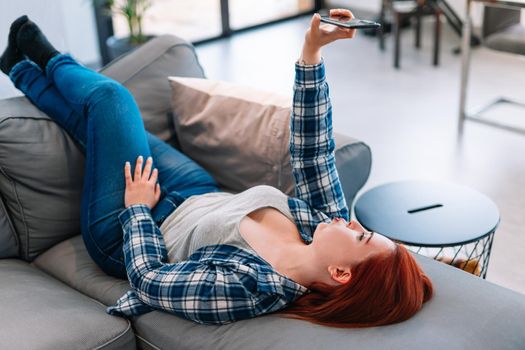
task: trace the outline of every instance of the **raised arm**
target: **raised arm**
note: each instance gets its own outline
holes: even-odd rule
[[[335,40],[345,38],[353,38],[355,30],[343,29],[329,25],[320,26],[320,18],[317,13],[312,19],[311,26],[306,33],[305,41],[300,59],[296,64],[296,72],[292,113],[290,145],[292,168],[296,183],[296,196],[306,202],[312,207],[332,217],[341,217],[348,220],[349,212],[343,193],[335,164],[335,144],[333,139],[331,106],[328,86],[325,80],[325,74],[324,65],[321,58],[321,47]],[[343,16],[352,17],[351,11],[345,10],[331,10],[331,16]]]

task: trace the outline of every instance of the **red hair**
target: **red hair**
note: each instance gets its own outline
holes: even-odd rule
[[[311,292],[300,297],[280,313],[287,317],[305,320],[315,323],[332,327],[355,328],[385,325],[404,321],[412,316],[432,297],[433,289],[431,281],[423,272],[413,257],[404,246],[396,244],[396,248],[392,254],[374,256],[361,263],[353,269],[351,279],[348,283],[335,287],[320,283],[310,286]]]

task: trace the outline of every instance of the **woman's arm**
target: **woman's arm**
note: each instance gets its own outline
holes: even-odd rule
[[[282,298],[275,293],[260,293],[267,286],[261,285],[259,273],[252,268],[240,264],[236,252],[237,248],[218,245],[213,257],[190,257],[188,261],[173,264],[168,262],[167,253],[162,235],[151,214],[151,210],[158,200],[157,171],[152,169],[152,161],[148,158],[143,172],[142,167],[143,158],[139,158],[132,178],[129,162],[125,167],[126,189],[125,203],[126,209],[120,213],[119,218],[124,234],[123,241],[124,257],[127,275],[133,289],[120,299],[117,305],[109,308],[109,313],[129,316],[151,311],[151,308],[161,309],[196,322],[206,324],[222,324],[253,317],[263,313],[275,311],[285,306]],[[217,258],[223,254],[225,259]]]
[[[335,145],[332,133],[332,119],[328,85],[325,80],[324,64],[321,59],[321,47],[333,41],[343,38],[353,38],[355,30],[343,29],[329,25],[320,26],[320,17],[317,13],[312,19],[311,25],[305,36],[305,41],[300,59],[296,66],[296,73],[291,123],[290,149],[292,166],[296,184],[296,196],[310,204],[314,208],[323,212],[331,217],[341,217],[348,220],[349,213],[343,193],[335,164]],[[331,16],[342,16],[352,17],[351,11],[345,10],[331,10]]]
[[[136,303],[137,310],[144,305],[167,311],[198,323],[207,324],[224,324],[279,310],[285,306],[283,299],[278,294],[260,292],[264,287],[260,283],[257,271],[253,270],[235,260],[236,248],[227,246],[216,246],[225,256],[223,264],[216,259],[197,257],[176,264],[167,263],[167,253],[161,233],[151,216],[150,210],[146,205],[136,204],[126,209],[118,216],[124,232],[124,255],[127,274],[134,293],[142,304]],[[133,306],[128,309],[128,315],[134,315]]]

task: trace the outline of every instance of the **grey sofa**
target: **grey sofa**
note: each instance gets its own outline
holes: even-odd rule
[[[107,276],[90,260],[79,233],[79,208],[84,158],[72,141],[54,122],[23,98],[0,100],[0,349],[306,349],[423,349],[525,349],[525,296],[500,287],[456,269],[423,257],[416,257],[435,283],[435,297],[412,319],[396,325],[365,329],[335,329],[270,315],[223,326],[204,326],[158,311],[128,320],[105,314],[105,307],[115,302],[129,287],[128,282]],[[177,145],[171,122],[167,75],[204,77],[203,71],[190,44],[174,36],[163,36],[151,41],[136,51],[116,61],[101,71],[127,86],[136,98],[148,129],[173,145]],[[371,163],[370,151],[365,143],[337,134],[337,166],[341,176],[346,198],[350,204],[368,177]]]

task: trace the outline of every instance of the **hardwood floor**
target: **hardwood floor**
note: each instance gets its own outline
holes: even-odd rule
[[[392,68],[392,44],[387,36],[387,51],[379,51],[377,39],[360,35],[353,40],[335,43],[325,48],[323,54],[326,64],[334,111],[334,126],[337,131],[364,140],[371,146],[373,154],[373,169],[365,190],[386,182],[410,179],[421,179],[456,182],[476,189],[491,197],[499,207],[502,220],[495,237],[487,280],[525,294],[525,291],[525,213],[525,136],[515,133],[471,122],[466,123],[463,137],[457,137],[457,123],[459,88],[460,57],[452,53],[453,48],[460,46],[460,39],[445,24],[441,55],[441,64],[438,68],[431,65],[431,20],[424,25],[423,47],[417,51],[413,46],[413,32],[404,30],[402,43],[401,70]],[[290,95],[293,79],[293,65],[299,54],[309,16],[197,47],[197,52],[209,78],[227,80],[254,86]],[[468,98],[470,108],[476,108],[501,95],[524,100],[525,74],[525,62],[523,58],[478,48],[473,51],[472,67]],[[525,128],[525,109],[516,109],[490,112],[490,116],[507,118],[512,122]]]

